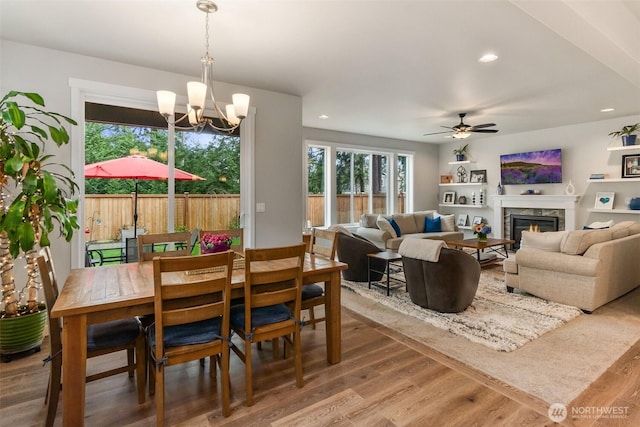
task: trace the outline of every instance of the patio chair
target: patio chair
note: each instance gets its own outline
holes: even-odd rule
[[[296,384],[300,389],[303,385],[303,376],[300,335],[301,325],[300,319],[302,276],[306,246],[302,243],[294,246],[260,249],[246,249],[245,254],[245,272],[244,303],[231,307],[231,328],[244,342],[244,352],[237,344],[231,347],[245,364],[246,402],[249,407],[253,404],[252,359],[251,348],[253,343],[284,337],[285,345],[293,348],[296,374]],[[266,270],[263,265],[270,265]]]
[[[174,232],[172,233],[146,234],[137,237],[137,248],[140,261],[147,261],[151,260],[156,256],[187,256],[191,254],[190,248],[191,236],[190,232]],[[164,250],[157,252],[156,248],[162,246]]]
[[[136,373],[137,383],[138,403],[142,404],[145,400],[145,380],[146,354],[144,337],[140,324],[136,318],[132,318],[87,325],[87,358],[95,357],[119,351],[127,351],[127,365],[86,376],[86,383],[125,372],[132,378]],[[52,318],[50,314],[59,294],[56,276],[49,247],[41,248],[40,255],[36,260],[39,270],[46,303],[49,328],[50,350],[50,355],[45,359],[45,363],[50,363],[50,377],[45,402],[47,406],[46,426],[53,426],[60,396],[62,361],[62,326],[60,318]]]

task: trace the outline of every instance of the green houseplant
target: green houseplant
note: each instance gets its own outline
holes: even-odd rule
[[[57,113],[45,111],[44,99],[37,93],[10,91],[0,101],[0,181],[1,185],[0,206],[0,273],[2,284],[2,310],[0,314],[0,354],[4,355],[24,351],[39,345],[42,339],[42,330],[38,341],[34,343],[24,342],[24,336],[29,334],[14,323],[4,321],[30,317],[38,313],[46,319],[44,307],[38,300],[39,280],[35,261],[38,248],[50,245],[50,233],[58,226],[61,235],[69,242],[75,230],[79,227],[76,216],[78,201],[71,199],[78,187],[73,180],[73,173],[67,166],[50,162],[54,156],[45,152],[45,145],[52,140],[58,147],[69,142],[69,134],[64,126],[77,124],[73,119]],[[13,273],[15,260],[24,254],[27,270],[27,283],[20,291],[16,287]],[[18,344],[5,341],[5,331],[9,334],[6,340],[18,338]]]
[[[608,135],[614,138],[622,137],[622,142],[624,146],[630,146],[635,145],[637,136],[637,134],[640,130],[640,123],[635,123],[635,124],[623,126],[620,130],[608,133]]]
[[[456,160],[459,161],[463,161],[467,152],[468,148],[468,144],[465,145],[453,150],[453,152],[456,156]]]

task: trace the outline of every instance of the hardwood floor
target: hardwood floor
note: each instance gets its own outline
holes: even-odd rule
[[[270,345],[265,343],[262,351],[255,351],[254,386],[255,405],[250,408],[244,405],[244,365],[232,355],[232,415],[226,419],[221,415],[218,385],[210,377],[197,362],[168,368],[166,379],[166,418],[169,425],[202,426],[218,425],[237,426],[318,426],[335,425],[358,426],[542,426],[555,424],[547,417],[546,403],[448,358],[424,345],[343,308],[342,326],[343,348],[342,363],[327,366],[323,328],[303,330],[303,354],[305,386],[301,389],[296,388],[293,360],[273,360]],[[621,419],[592,416],[565,420],[562,425],[585,426],[640,426],[640,342],[636,344],[598,380],[573,402],[572,406],[592,411],[613,407],[626,408],[626,417]],[[41,364],[48,351],[46,343],[41,352],[0,365],[0,426],[34,426],[43,424],[45,416],[44,396],[47,387],[48,369]],[[155,426],[155,412],[153,400],[138,406],[136,399],[135,381],[124,374],[87,384],[86,426]],[[101,359],[103,364],[121,363],[116,354]],[[61,425],[61,404],[55,425]],[[92,359],[88,365],[89,372],[96,361]]]

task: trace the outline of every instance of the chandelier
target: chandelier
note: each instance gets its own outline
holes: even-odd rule
[[[198,9],[206,14],[205,29],[205,44],[206,50],[205,54],[201,59],[202,69],[200,82],[192,81],[187,83],[188,99],[187,112],[176,120],[172,121],[175,110],[176,93],[164,90],[157,91],[158,108],[161,115],[166,119],[167,123],[175,125],[188,117],[189,126],[175,126],[179,129],[188,130],[201,130],[208,125],[218,131],[232,133],[240,124],[242,120],[247,117],[250,99],[249,95],[237,93],[232,95],[232,104],[226,105],[224,113],[217,105],[214,94],[213,85],[213,59],[209,54],[209,14],[218,11],[217,5],[212,0],[198,0],[196,5]],[[211,99],[216,116],[221,120],[223,126],[218,126],[213,120],[204,116],[206,107],[207,95]]]

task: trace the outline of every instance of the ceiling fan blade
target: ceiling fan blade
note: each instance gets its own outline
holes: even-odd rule
[[[472,129],[484,128],[493,126],[497,126],[496,125],[495,123],[485,123],[487,124],[483,124],[471,126]]]
[[[450,131],[445,131],[441,132],[427,133],[423,134],[423,136],[427,136],[441,134],[450,133]]]
[[[452,127],[441,125],[441,127],[453,130],[454,129],[456,128],[454,127]]]
[[[469,132],[482,133],[495,133],[499,131],[496,129],[471,129],[467,131]]]

